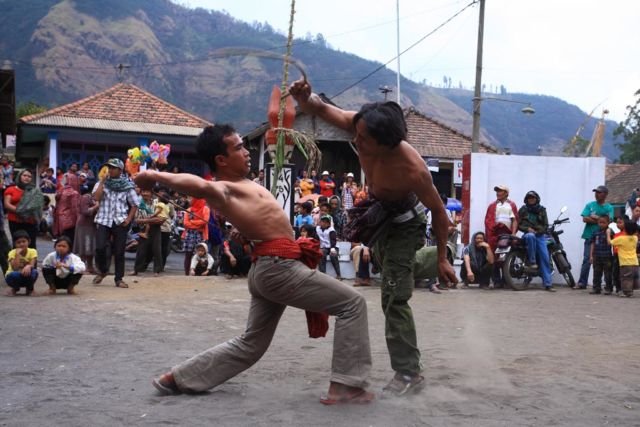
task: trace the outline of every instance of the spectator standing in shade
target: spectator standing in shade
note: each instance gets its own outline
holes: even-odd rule
[[[7,188],[15,184],[14,179],[14,168],[10,161],[9,161],[8,157],[3,155],[0,159],[0,164],[2,165],[1,170],[3,178],[3,188]]]
[[[75,229],[79,213],[80,197],[78,190],[78,177],[75,175],[67,175],[63,189],[56,194],[56,202],[54,218],[54,235],[57,237],[64,236],[68,237],[71,243],[70,245],[72,248],[75,236]]]
[[[94,220],[96,214],[98,210],[98,203],[94,200],[89,187],[80,188],[80,197],[79,206],[75,230],[75,235],[73,241],[73,253],[79,256],[86,266],[86,272],[90,274],[95,274],[94,264],[93,262],[96,246],[96,227]]]
[[[95,174],[91,168],[90,167],[88,162],[83,162],[81,170],[79,171],[81,174],[84,173],[87,179],[87,185],[93,185],[96,183],[96,179]]]
[[[300,183],[301,195],[304,197],[312,194],[314,189],[315,185],[313,181],[308,175],[306,170],[302,170],[302,175],[300,179]]]
[[[342,199],[341,197],[343,208],[346,210],[350,209],[353,207],[355,195],[353,188],[354,178],[354,174],[350,172],[346,175],[346,179],[342,186]]]
[[[312,170],[310,176],[311,179],[314,184],[314,188],[313,193],[316,194],[320,194],[320,187],[319,182],[320,180],[317,174],[317,172],[316,170]]]
[[[323,171],[322,178],[319,182],[320,190],[320,194],[328,198],[334,195],[335,183],[331,179],[328,171]]]

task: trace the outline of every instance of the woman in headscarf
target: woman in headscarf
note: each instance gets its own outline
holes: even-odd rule
[[[25,230],[29,235],[30,240],[29,247],[36,249],[36,239],[40,220],[44,203],[44,197],[39,188],[37,188],[33,182],[33,175],[30,170],[26,169],[17,174],[16,185],[7,188],[4,193],[4,206],[9,224],[9,228],[12,236],[19,230]]]
[[[184,264],[185,275],[189,275],[191,261],[196,245],[199,243],[208,241],[208,223],[210,215],[210,210],[204,199],[195,198],[191,198],[191,204],[184,216],[184,231],[183,236],[185,253]]]
[[[89,186],[83,186],[80,191],[81,195],[75,229],[75,234],[72,252],[79,256],[86,265],[86,270],[88,274],[95,274],[93,260],[95,249],[96,227],[94,223],[94,218],[98,209],[98,204],[94,199]]]
[[[73,247],[76,225],[79,212],[80,198],[78,177],[74,174],[67,174],[62,190],[58,191],[55,197],[56,203],[54,217],[54,233],[55,237],[66,236],[70,239],[70,246]]]

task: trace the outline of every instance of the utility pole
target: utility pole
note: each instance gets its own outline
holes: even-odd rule
[[[399,5],[399,0],[396,0],[396,4],[397,26],[397,102],[400,106],[401,87],[400,89],[400,35],[399,10],[400,12]],[[386,96],[385,99],[386,101]]]
[[[385,85],[386,86],[381,86],[379,87],[379,91],[384,94],[384,98],[386,102],[387,101],[387,97],[390,92],[393,92],[393,90],[387,86]]]
[[[472,153],[478,152],[479,147],[480,125],[481,92],[482,78],[482,68],[483,46],[484,18],[485,4],[486,0],[479,0],[480,4],[478,34],[477,47],[476,70],[475,86],[474,90],[473,107],[472,143]]]

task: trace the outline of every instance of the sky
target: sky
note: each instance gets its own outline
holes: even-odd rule
[[[482,81],[488,91],[502,85],[510,92],[546,95],[560,98],[599,118],[605,108],[610,112],[608,118],[621,122],[626,116],[625,106],[635,103],[634,93],[640,88],[640,54],[637,43],[640,38],[640,0],[486,0],[484,28]],[[424,81],[435,86],[443,85],[443,76],[451,77],[452,85],[473,89],[475,78],[479,9],[478,3],[466,9],[439,29],[442,24],[474,0],[297,0],[294,27],[294,37],[321,33],[332,48],[352,53],[364,58],[385,63],[397,56],[397,15],[400,23],[400,52],[432,32],[437,31],[400,56],[400,69],[403,76],[418,82]],[[191,8],[198,7],[226,12],[237,19],[248,22],[266,22],[283,34],[287,31],[291,0],[174,0],[174,2]],[[397,64],[395,60],[387,66],[395,71]]]

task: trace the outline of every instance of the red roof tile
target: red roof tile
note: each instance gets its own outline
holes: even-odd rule
[[[446,159],[462,159],[463,155],[471,153],[471,138],[411,108],[405,111],[408,130],[408,142],[424,157],[428,157]],[[480,144],[479,151],[485,153],[497,153],[496,149],[490,146],[484,144]]]
[[[104,91],[72,103],[57,107],[42,113],[23,117],[19,122],[30,123],[44,118],[57,117],[63,117],[101,120],[109,120],[119,122],[139,122],[185,127],[202,128],[211,124],[207,121],[185,111],[131,84],[120,83]]]
[[[618,165],[622,171],[606,179],[606,185],[609,189],[609,193],[606,202],[618,204],[624,204],[634,190],[640,186],[640,162],[624,167],[623,169],[622,165]],[[606,175],[609,175],[609,170],[612,165],[607,165],[606,170],[607,171]]]

